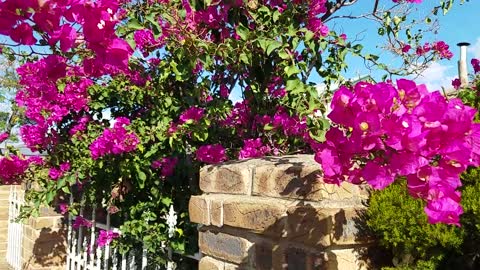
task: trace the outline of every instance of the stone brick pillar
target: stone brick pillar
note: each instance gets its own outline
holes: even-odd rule
[[[66,261],[66,226],[63,221],[63,216],[58,214],[50,208],[42,208],[39,217],[30,218],[23,224],[22,245],[22,260],[23,270],[56,270],[65,269]],[[8,241],[9,203],[10,190],[12,186],[8,185],[0,186],[0,269],[11,269],[5,260]],[[23,187],[17,186],[18,190]]]
[[[199,263],[199,270],[270,269],[287,269],[304,270],[322,269],[351,270],[368,268],[362,255],[368,243],[367,239],[361,235],[359,215],[364,209],[362,201],[369,196],[364,187],[344,183],[340,186],[325,184],[319,177],[320,167],[309,154],[296,156],[272,157],[205,166],[200,172],[200,187],[204,194],[192,197],[189,204],[190,221],[204,225],[199,228],[199,246],[203,257]]]
[[[24,270],[61,270],[65,269],[66,261],[66,254],[67,244],[66,237],[67,233],[66,231],[67,227],[63,221],[63,216],[56,213],[51,208],[43,208],[39,217],[31,218],[28,221],[24,226],[23,237],[23,250],[22,255]]]

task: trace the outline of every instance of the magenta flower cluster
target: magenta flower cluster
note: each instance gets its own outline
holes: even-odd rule
[[[443,41],[438,41],[431,44],[427,42],[422,46],[418,46],[415,51],[416,55],[419,56],[423,56],[432,51],[435,54],[441,59],[450,59],[453,57],[453,53],[449,50],[449,45],[447,44]],[[403,53],[408,53],[409,51],[412,47],[408,44],[404,44],[401,49]]]
[[[236,134],[244,138],[244,145],[240,151],[238,157],[240,159],[260,157],[270,154],[277,155],[279,146],[274,140],[265,145],[263,138],[245,138],[252,128],[264,132],[264,127],[270,127],[273,131],[283,135],[285,138],[294,137],[310,142],[311,139],[308,133],[308,129],[305,119],[302,119],[295,115],[290,115],[285,107],[277,106],[276,111],[273,115],[267,115],[259,114],[251,116],[251,110],[248,100],[236,103],[234,107],[228,116],[220,123],[226,127],[230,127],[235,129]]]
[[[49,177],[54,180],[56,180],[63,176],[64,173],[68,171],[69,171],[71,166],[69,162],[65,162],[61,164],[60,164],[59,168],[50,168],[49,171]]]
[[[254,139],[248,139],[244,140],[244,145],[240,151],[239,154],[239,159],[255,158],[264,156],[271,151],[270,147],[265,145],[263,145],[261,138],[258,138]]]
[[[105,231],[107,230],[100,230],[98,237],[96,242],[98,247],[103,247],[109,245],[112,241],[120,236],[120,234],[111,230]]]
[[[475,73],[479,73],[480,71],[480,60],[476,59],[472,59],[471,62],[472,65]]]
[[[204,145],[199,147],[196,152],[196,159],[202,162],[210,164],[213,164],[221,162],[227,160],[225,149],[222,145],[218,144],[214,144],[212,145]]]
[[[76,217],[74,223],[73,221],[72,227],[75,229],[79,229],[81,227],[88,227],[88,228],[92,227],[92,222],[79,215],[79,216]]]
[[[180,114],[178,123],[180,124],[189,123],[195,123],[199,121],[199,120],[203,118],[205,109],[196,107],[191,107]]]
[[[9,133],[5,132],[3,133],[1,133],[0,136],[0,143],[1,143],[7,140],[9,137],[10,136]]]
[[[136,150],[137,146],[140,142],[138,136],[133,132],[127,132],[126,126],[130,125],[130,120],[124,117],[120,117],[116,119],[113,128],[109,128],[105,129],[103,133],[96,139],[92,143],[89,147],[91,155],[93,159],[97,159],[108,154],[114,154],[116,155],[129,152]]]
[[[17,92],[16,101],[18,105],[26,108],[25,114],[29,119],[33,120],[34,124],[23,126],[20,131],[23,140],[29,148],[33,150],[44,148],[55,141],[55,134],[51,128],[72,112],[78,113],[84,110],[88,110],[88,105],[89,98],[86,89],[94,83],[90,79],[84,78],[67,83],[61,92],[57,85],[57,81],[68,76],[80,76],[83,74],[78,67],[69,67],[66,62],[66,59],[60,56],[51,55],[36,62],[23,64],[17,71],[20,77],[20,83],[24,87]]]
[[[175,168],[178,162],[178,158],[176,157],[166,157],[159,160],[156,160],[152,162],[151,167],[154,169],[160,170],[160,172],[161,176],[166,177],[173,175],[174,173]]]
[[[0,2],[0,34],[9,36],[13,41],[23,45],[36,45],[38,36],[44,38],[49,45],[53,46],[57,45],[64,53],[82,44],[88,49],[94,52],[95,56],[84,60],[85,68],[92,74],[103,70],[124,71],[128,69],[128,61],[133,51],[126,41],[118,37],[115,32],[115,28],[122,18],[124,11],[119,8],[121,1],[115,0],[91,1],[53,1],[49,0],[45,1],[28,0],[24,1],[8,0]]]
[[[328,35],[329,31],[328,27],[323,23],[320,17],[323,14],[327,12],[327,8],[326,3],[329,1],[325,0],[313,0],[309,1],[309,8],[307,22],[307,29],[308,29],[314,33],[316,37],[324,36],[322,37],[324,37]]]
[[[30,165],[30,164],[41,165],[43,164],[43,159],[37,156],[33,156],[28,158],[16,156],[17,155],[11,155],[5,156],[0,158],[0,183],[5,185],[16,184],[20,183],[22,177]]]
[[[408,80],[398,80],[396,85],[386,83],[372,84],[361,82],[352,89],[342,87],[335,93],[331,104],[332,110],[328,116],[335,126],[326,133],[327,141],[317,147],[315,158],[323,167],[324,182],[338,184],[345,181],[357,184],[366,182],[376,189],[383,189],[399,178],[406,178],[409,193],[413,196],[427,201],[425,211],[431,223],[443,223],[459,225],[459,217],[463,212],[460,203],[460,192],[456,190],[461,186],[459,175],[470,165],[478,166],[480,161],[480,124],[472,123],[476,110],[464,105],[459,99],[447,99],[438,92],[428,92],[425,86],[416,84]]]

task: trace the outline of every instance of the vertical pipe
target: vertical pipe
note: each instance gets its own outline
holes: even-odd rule
[[[467,58],[467,47],[471,44],[466,42],[465,42],[461,42],[456,45],[460,47],[460,58],[458,62],[458,67],[459,77],[461,85],[461,87],[465,87],[468,86],[468,79]]]

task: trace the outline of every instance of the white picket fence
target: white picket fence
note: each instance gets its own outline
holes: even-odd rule
[[[92,226],[88,229],[82,226],[77,229],[73,229],[73,217],[69,215],[67,238],[68,245],[67,250],[67,270],[141,270],[152,269],[159,270],[163,269],[172,270],[176,270],[176,264],[172,260],[172,251],[168,247],[166,250],[170,259],[166,265],[153,265],[149,264],[147,256],[147,250],[143,248],[139,250],[132,250],[128,253],[123,255],[116,249],[112,249],[109,245],[99,248],[95,246],[100,230],[112,231],[121,234],[119,229],[111,226],[110,221],[110,214],[106,214],[106,224],[102,223],[96,221],[96,207],[92,206],[91,213]],[[185,256],[198,261],[202,254],[198,253],[193,256]],[[84,208],[82,207],[79,214],[83,216]]]
[[[141,260],[132,252],[122,256],[116,249],[111,249],[109,245],[102,247],[96,247],[96,243],[100,230],[112,231],[120,233],[119,229],[110,226],[110,215],[107,213],[106,224],[96,222],[96,207],[92,208],[92,226],[87,231],[85,227],[81,226],[76,230],[73,226],[73,218],[69,215],[67,238],[68,245],[67,254],[67,270],[102,270],[106,269],[119,270],[142,270],[146,269],[148,263],[145,249],[142,252]],[[83,216],[84,209],[80,209],[80,216]]]
[[[23,230],[23,224],[20,222],[15,222],[20,212],[20,208],[23,204],[24,200],[24,191],[20,187],[16,185],[12,185],[10,188],[9,197],[9,206],[8,229],[8,234],[7,247],[6,260],[9,265],[15,270],[22,270],[22,252]]]
[[[69,214],[67,229],[67,243],[66,270],[140,270],[153,269],[158,270],[162,269],[175,270],[175,264],[172,260],[172,251],[166,248],[170,261],[165,265],[157,266],[149,265],[146,249],[133,250],[128,253],[123,255],[116,249],[108,245],[101,247],[97,247],[96,242],[98,238],[100,230],[111,231],[121,234],[119,229],[111,226],[110,221],[110,215],[106,214],[106,223],[97,222],[95,205],[90,211],[92,226],[88,228],[81,226],[76,229],[73,226],[74,217]],[[22,258],[23,224],[15,222],[20,212],[20,208],[24,203],[24,191],[18,186],[11,186],[9,197],[9,210],[8,233],[7,254],[6,259],[8,264],[15,270],[22,270]],[[185,256],[195,260],[200,260],[202,254],[198,253],[193,256]],[[80,210],[80,216],[84,216],[84,206]],[[73,195],[69,201],[73,204]]]

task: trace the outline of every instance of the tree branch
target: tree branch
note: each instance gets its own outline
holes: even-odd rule
[[[337,0],[335,4],[327,10],[327,11],[321,18],[322,22],[325,21],[337,11],[343,7],[348,6],[355,4],[358,0]]]

